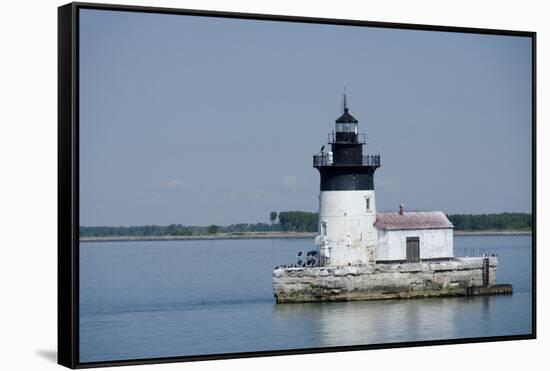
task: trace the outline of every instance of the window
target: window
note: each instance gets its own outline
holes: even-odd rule
[[[409,262],[417,262],[420,260],[419,255],[420,257],[419,250],[419,237],[407,237],[406,240],[406,261]]]
[[[357,134],[357,124],[353,123],[337,123],[336,126],[336,132],[344,132],[353,133]]]
[[[365,196],[365,201],[366,211],[369,212],[371,211],[370,198],[371,197]]]
[[[327,234],[327,223],[328,222],[325,221],[321,222],[321,234],[322,236],[326,236]]]

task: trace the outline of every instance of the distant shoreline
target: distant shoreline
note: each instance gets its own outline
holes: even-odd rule
[[[454,232],[454,236],[481,236],[504,235],[531,235],[533,231],[529,230],[499,230],[467,231],[463,231],[459,230]]]
[[[308,238],[313,238],[318,234],[315,232],[250,232],[246,233],[240,234],[235,233],[231,234],[196,235],[190,236],[119,236],[97,237],[84,237],[80,238],[80,242],[101,242],[124,241],[151,241],[196,240],[231,240],[254,239],[285,239]]]
[[[318,234],[314,232],[248,232],[250,233],[236,234],[195,235],[193,236],[117,236],[95,237],[84,237],[80,238],[80,242],[106,242],[129,241],[182,241],[205,240],[232,240],[255,239],[295,239],[300,238],[304,239],[313,238]],[[481,236],[504,235],[531,235],[533,231],[515,230],[488,230],[484,231],[454,231],[454,236]]]

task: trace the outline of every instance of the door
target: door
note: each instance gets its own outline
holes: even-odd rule
[[[419,257],[420,256],[419,251],[419,237],[407,237],[406,240],[406,261],[409,262],[417,262],[420,260]]]

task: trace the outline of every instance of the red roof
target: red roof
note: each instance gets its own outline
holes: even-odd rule
[[[436,211],[434,212],[404,212],[402,215],[397,212],[391,213],[377,213],[377,218],[375,224],[376,228],[387,230],[427,229],[440,229],[453,228],[453,225],[442,211]]]

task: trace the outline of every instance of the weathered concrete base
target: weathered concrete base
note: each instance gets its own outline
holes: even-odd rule
[[[498,261],[496,257],[489,257],[488,283],[484,285],[483,258],[457,258],[443,261],[411,263],[392,263],[357,266],[298,268],[280,268],[273,271],[273,288],[277,303],[292,303],[371,300],[406,298],[508,294],[512,292],[512,285],[496,285],[496,272]]]

